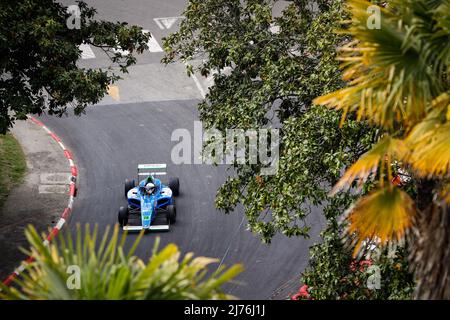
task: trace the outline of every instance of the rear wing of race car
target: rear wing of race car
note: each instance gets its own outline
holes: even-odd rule
[[[150,176],[165,175],[167,174],[166,170],[168,165],[164,164],[138,164],[138,177],[143,176]]]
[[[170,225],[152,225],[147,229],[150,231],[168,231],[170,227],[168,226]],[[144,229],[142,226],[132,226],[127,225],[123,226],[123,228],[124,231],[140,231]]]

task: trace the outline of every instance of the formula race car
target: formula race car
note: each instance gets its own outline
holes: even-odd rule
[[[176,209],[173,197],[179,194],[179,178],[170,178],[167,185],[163,184],[156,176],[166,175],[166,164],[138,164],[138,180],[145,176],[145,179],[140,181],[137,187],[134,180],[125,179],[125,193],[128,203],[127,207],[120,207],[118,215],[118,221],[124,230],[137,231],[143,230],[156,231],[169,231],[170,225],[176,223]]]

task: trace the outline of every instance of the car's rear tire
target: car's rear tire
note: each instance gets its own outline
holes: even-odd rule
[[[129,215],[128,208],[123,206],[119,208],[118,217],[118,221],[121,227],[128,224],[128,219]]]
[[[176,221],[176,207],[173,205],[169,205],[166,207],[167,215],[167,219],[170,224],[174,224]]]
[[[125,194],[125,198],[127,198],[127,193],[128,195],[129,190],[133,189],[135,186],[135,181],[133,178],[132,180],[126,179],[125,181],[124,188]]]
[[[179,179],[177,177],[173,177],[169,179],[169,183],[168,185],[169,187],[172,191],[173,196],[178,196],[179,194]]]

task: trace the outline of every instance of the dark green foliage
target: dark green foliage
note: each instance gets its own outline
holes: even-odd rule
[[[178,59],[192,64],[187,67],[188,75],[197,72],[204,76],[213,75],[215,81],[206,98],[199,106],[200,117],[206,128],[218,128],[224,135],[227,129],[257,129],[267,127],[281,128],[279,169],[276,175],[261,175],[261,165],[234,165],[235,173],[219,188],[216,199],[216,206],[229,214],[238,205],[243,205],[250,230],[260,235],[263,241],[269,242],[277,232],[290,236],[308,236],[309,227],[304,220],[313,205],[321,207],[330,226],[323,234],[323,243],[312,248],[313,262],[304,279],[310,286],[317,287],[314,297],[335,299],[342,295],[357,298],[410,297],[411,280],[404,264],[403,250],[394,260],[383,260],[380,265],[382,276],[389,281],[389,286],[372,293],[356,284],[355,279],[361,282],[369,276],[363,273],[355,275],[349,271],[352,260],[352,249],[342,247],[336,219],[355,199],[349,194],[340,194],[332,199],[326,196],[345,168],[355,162],[376,140],[376,131],[363,123],[350,119],[340,127],[341,113],[311,105],[314,98],[343,86],[336,56],[336,48],[351,39],[333,32],[341,27],[340,22],[348,17],[343,1],[291,1],[278,18],[273,16],[272,10],[280,1],[258,0],[190,0],[180,30],[167,38],[164,43],[166,55],[162,62],[169,63]],[[278,26],[278,32],[271,32],[270,26]],[[401,264],[401,271],[392,267]],[[346,285],[339,283],[346,277]]]
[[[370,288],[367,283],[371,283],[370,277],[375,275],[375,271],[369,266],[364,264],[369,261],[359,260],[355,261],[352,256],[353,248],[347,247],[343,244],[339,230],[336,224],[330,224],[322,234],[322,243],[316,245],[310,249],[311,258],[310,265],[303,275],[301,281],[308,285],[308,291],[311,299],[325,299],[329,300],[340,299],[379,299],[383,300],[390,299],[412,299],[414,288],[413,274],[409,272],[407,257],[407,249],[398,247],[394,254],[389,254],[389,249],[384,249],[379,255],[372,258],[369,264],[379,268],[380,289]]]
[[[137,26],[129,26],[125,23],[94,20],[96,11],[82,2],[77,2],[80,9],[80,28],[69,29],[67,22],[71,16],[66,7],[52,0],[20,0],[14,1],[0,0],[0,133],[5,133],[7,129],[13,125],[15,119],[24,119],[26,114],[40,114],[44,112],[60,116],[66,112],[68,104],[73,104],[75,114],[80,115],[88,105],[97,103],[106,93],[108,85],[120,78],[110,70],[98,70],[79,68],[76,63],[82,53],[78,46],[83,43],[103,49],[113,63],[119,65],[121,72],[126,72],[128,67],[137,61],[132,54],[144,52],[147,47],[148,35],[144,35],[141,28]],[[128,50],[131,54],[122,56],[119,52],[112,51],[113,47]]]
[[[182,21],[180,31],[169,36],[165,41],[166,56],[163,61],[169,63],[177,59],[188,61],[203,58],[201,65],[196,61],[188,69],[188,73],[198,72],[205,76],[209,75],[214,71],[215,82],[206,98],[199,106],[200,118],[206,128],[216,128],[224,132],[228,129],[257,129],[267,127],[281,127],[279,169],[277,175],[260,175],[261,165],[234,165],[237,174],[229,178],[219,190],[216,199],[216,206],[227,213],[232,212],[237,204],[243,204],[250,229],[260,234],[263,240],[269,242],[277,231],[289,236],[308,236],[308,228],[304,221],[312,205],[334,206],[337,202],[329,202],[327,195],[331,185],[336,182],[342,169],[356,159],[370,145],[371,134],[365,125],[351,122],[339,129],[340,114],[321,108],[313,107],[311,102],[315,97],[338,88],[342,85],[334,48],[347,39],[334,33],[345,13],[342,1],[316,1],[317,7],[310,1],[296,1],[286,6],[279,17],[273,17],[272,10],[277,1],[261,0],[242,1],[220,0],[208,1],[190,0],[184,14],[188,18]],[[274,32],[274,25],[279,29]]]

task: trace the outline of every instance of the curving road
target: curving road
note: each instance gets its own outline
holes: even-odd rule
[[[239,262],[244,264],[245,270],[234,283],[227,284],[224,288],[227,292],[245,299],[284,299],[298,289],[300,272],[306,267],[308,260],[308,247],[315,241],[323,223],[320,213],[315,211],[310,217],[312,240],[292,239],[277,235],[270,246],[262,244],[258,238],[246,230],[246,223],[241,208],[228,216],[214,209],[214,199],[216,191],[227,175],[226,168],[203,165],[172,165],[170,154],[175,142],[171,142],[171,134],[175,129],[186,128],[193,134],[194,122],[197,118],[196,105],[201,97],[198,90],[198,83],[184,76],[183,65],[176,65],[166,68],[157,64],[163,53],[146,53],[130,71],[130,75],[118,84],[121,98],[117,101],[107,97],[98,105],[88,108],[87,113],[81,117],[70,116],[61,118],[42,116],[41,120],[59,135],[73,152],[80,170],[79,191],[70,223],[72,227],[77,223],[97,223],[101,226],[116,224],[118,207],[125,204],[123,193],[123,182],[125,178],[135,176],[137,163],[167,163],[169,174],[180,177],[181,193],[177,201],[177,222],[168,233],[146,234],[136,254],[144,258],[149,256],[156,235],[161,238],[162,245],[171,242],[176,243],[184,253],[192,251],[197,255],[216,257],[226,266]],[[160,37],[171,30],[160,30],[153,21],[152,10],[161,17],[179,16],[184,6],[184,1],[154,1],[150,4],[145,1],[127,1],[127,10],[123,9],[125,1],[103,1],[95,0],[94,4],[103,18],[139,23],[154,34],[157,41],[161,43]],[[104,67],[105,61],[96,52],[96,58],[80,62],[89,67]],[[138,12],[142,15],[142,5],[148,8],[145,24],[130,13]]]

